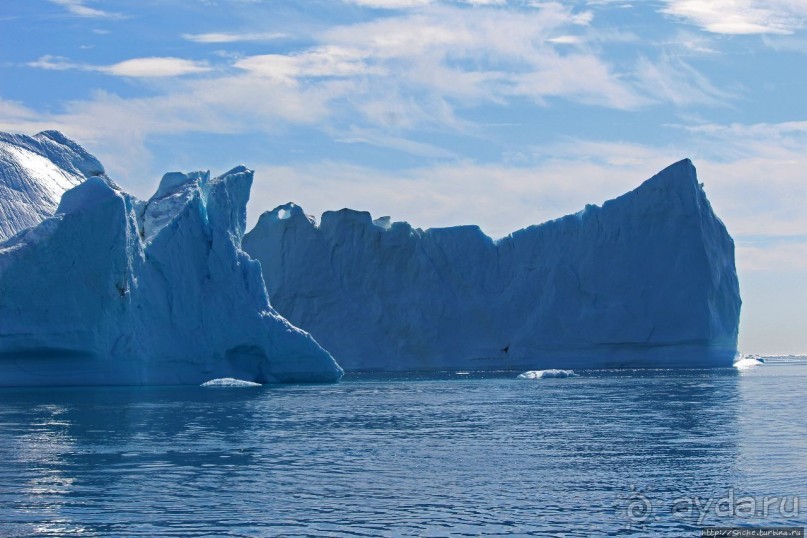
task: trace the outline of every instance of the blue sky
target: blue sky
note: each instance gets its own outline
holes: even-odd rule
[[[741,351],[759,353],[806,353],[807,345],[807,3],[802,0],[583,0],[560,2],[517,0],[109,0],[3,0],[0,10],[0,130],[32,134],[47,128],[59,128],[101,158],[111,176],[132,193],[147,198],[165,171],[207,169],[217,174],[241,163],[257,170],[249,218],[291,200],[312,214],[348,206],[425,227],[477,223],[493,237],[620,195],[667,165],[687,156],[693,159],[713,205],[735,238],[744,307],[741,328]]]

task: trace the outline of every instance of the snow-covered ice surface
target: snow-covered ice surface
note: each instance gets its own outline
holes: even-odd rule
[[[202,387],[227,388],[248,388],[261,387],[262,385],[258,383],[232,378],[219,378],[208,381],[201,384]]]
[[[556,378],[561,378],[576,377],[577,375],[573,370],[551,369],[546,370],[536,370],[524,372],[517,376],[518,379],[533,379]]]
[[[0,244],[0,385],[199,384],[215,378],[231,378],[260,383],[285,382],[325,382],[339,380],[342,372],[329,353],[322,349],[309,334],[293,326],[270,306],[258,263],[240,249],[253,173],[242,166],[212,180],[207,173],[167,174],[154,197],[145,203],[121,191],[104,177],[92,177],[63,194],[56,215]]]
[[[295,324],[306,329],[348,370],[535,370],[553,368],[684,367],[731,366],[735,355],[741,302],[734,260],[734,244],[723,224],[713,212],[689,159],[668,167],[636,189],[600,206],[589,205],[579,213],[517,231],[495,242],[475,226],[422,230],[384,218],[373,221],[369,213],[349,210],[323,213],[319,226],[297,206],[289,203],[261,216],[255,228],[244,237],[244,250],[260,261],[273,306]]]
[[[556,378],[578,377],[573,370],[549,369],[545,370],[528,371],[518,375],[518,379],[533,379]]]
[[[54,214],[63,193],[82,182],[85,178],[104,174],[104,169],[95,157],[58,131],[46,131],[31,137],[0,132],[0,242],[24,229],[34,226]]]

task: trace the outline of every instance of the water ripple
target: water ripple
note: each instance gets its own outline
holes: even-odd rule
[[[188,388],[0,390],[0,536],[279,536],[483,536],[698,535],[703,524],[805,524],[805,514],[769,513],[748,520],[708,513],[703,521],[671,513],[675,499],[715,500],[729,495],[807,497],[807,427],[800,410],[807,365],[774,364],[738,373],[732,370],[578,372],[580,377],[520,382],[511,374],[357,376],[333,386],[294,386],[245,390]],[[650,503],[646,520],[629,517],[626,508],[635,500]]]

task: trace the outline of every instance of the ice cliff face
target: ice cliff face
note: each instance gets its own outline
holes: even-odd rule
[[[62,194],[88,177],[104,174],[104,169],[95,157],[58,131],[46,131],[33,136],[15,135],[0,132],[0,242],[22,230],[35,225],[54,214]]]
[[[495,242],[473,225],[423,231],[386,218],[373,221],[368,213],[346,210],[324,213],[319,226],[291,203],[262,215],[256,227],[244,239],[244,250],[260,261],[273,306],[295,324],[305,328],[348,370],[508,369],[731,366],[736,350],[740,304],[732,238],[712,211],[689,159],[672,165],[626,195],[572,215],[518,231]]]
[[[270,307],[258,263],[240,250],[253,172],[240,167],[212,180],[208,173],[166,174],[155,196],[145,203],[119,190],[105,178],[93,177],[65,192],[54,216],[0,244],[0,385],[179,384],[197,384],[215,378],[229,377],[262,383],[336,381],[342,372],[331,356],[306,333],[293,326]]]

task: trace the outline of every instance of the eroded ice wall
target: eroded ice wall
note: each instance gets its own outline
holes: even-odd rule
[[[627,194],[598,206],[589,205],[579,213],[517,231],[495,242],[474,225],[421,231],[403,222],[373,221],[368,213],[346,210],[325,213],[318,226],[294,203],[263,214],[244,240],[244,249],[260,262],[273,306],[295,324],[308,330],[348,370],[493,369],[504,368],[531,369],[554,368],[730,366],[736,351],[740,305],[732,239],[711,208],[689,159],[672,165]]]

